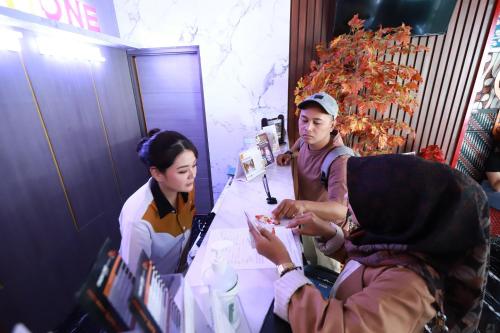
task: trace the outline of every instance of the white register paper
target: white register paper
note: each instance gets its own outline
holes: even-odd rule
[[[229,240],[234,244],[225,251],[224,256],[229,264],[235,269],[256,269],[275,268],[275,264],[259,254],[256,249],[252,248],[251,243],[251,235],[246,227],[244,228],[235,228],[215,229],[210,231],[209,240],[208,240],[206,256],[203,261],[202,272],[206,272],[213,260],[215,253],[211,249],[211,245],[215,242],[221,240]],[[287,249],[294,264],[298,266],[302,267],[302,262],[301,253],[297,246],[292,230],[281,226],[275,226],[275,233],[284,244]]]

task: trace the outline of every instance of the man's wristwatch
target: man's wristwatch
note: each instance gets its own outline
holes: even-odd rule
[[[295,266],[293,263],[290,262],[286,263],[277,265],[277,268],[279,276],[282,277],[284,274],[293,270],[300,269],[300,267],[299,266]]]
[[[284,153],[285,154],[290,155],[291,159],[292,158],[294,157],[294,153],[291,151],[289,150]]]

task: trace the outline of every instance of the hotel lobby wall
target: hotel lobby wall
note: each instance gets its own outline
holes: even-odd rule
[[[111,237],[115,245],[119,245],[118,215],[123,201],[148,178],[135,153],[135,145],[141,136],[125,51],[106,47],[100,47],[106,62],[94,64],[87,62],[67,59],[63,60],[39,54],[32,46],[35,34],[23,30],[22,52],[0,51],[0,108],[2,116],[0,123],[0,143],[2,184],[0,191],[0,330],[9,330],[15,322],[22,321],[33,331],[46,331],[54,327],[73,309],[75,293],[87,275],[99,248],[106,237]]]
[[[139,43],[141,47],[148,48],[198,45],[201,63],[204,103],[206,117],[214,200],[215,202],[227,181],[227,169],[236,165],[239,152],[245,147],[244,138],[253,138],[260,127],[262,117],[271,118],[287,113],[290,6],[290,0],[261,1],[257,0],[239,1],[230,0],[208,1],[189,0],[181,1],[170,0],[160,1],[148,0],[138,1],[114,0],[115,10],[121,38],[130,42]]]

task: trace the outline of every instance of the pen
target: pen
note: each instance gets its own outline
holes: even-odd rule
[[[265,191],[269,199],[270,195],[269,187],[268,183],[266,174],[265,173],[262,179]]]

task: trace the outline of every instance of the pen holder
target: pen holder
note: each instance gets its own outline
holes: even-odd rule
[[[270,192],[267,177],[265,173],[262,179],[262,180],[265,191],[267,195],[267,196],[266,200],[268,204],[277,204],[277,200],[276,198],[271,196]]]
[[[277,199],[274,197],[267,197],[266,200],[268,204],[277,204]]]

